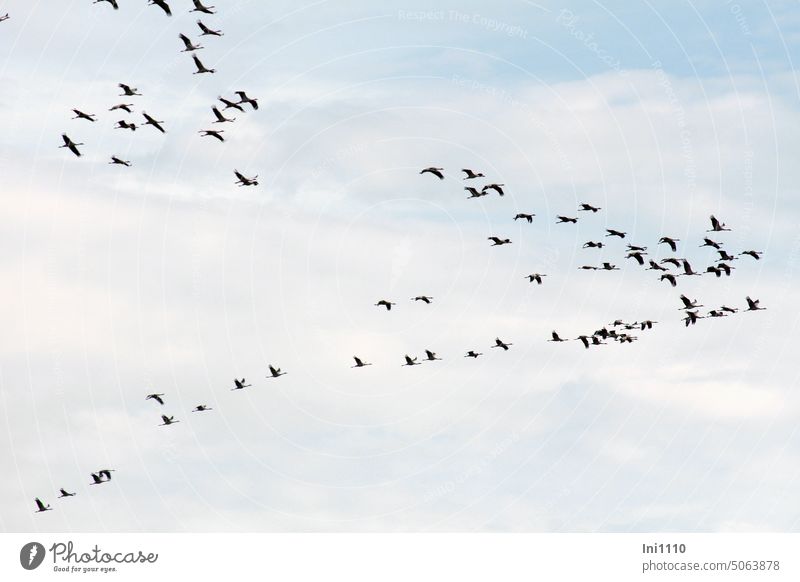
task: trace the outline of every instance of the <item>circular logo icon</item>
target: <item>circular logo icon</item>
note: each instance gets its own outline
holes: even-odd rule
[[[23,546],[20,552],[20,562],[23,568],[27,570],[33,570],[40,566],[44,559],[46,552],[44,546],[37,542],[29,542]]]

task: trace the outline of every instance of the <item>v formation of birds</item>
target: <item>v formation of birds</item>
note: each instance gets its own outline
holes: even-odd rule
[[[719,257],[702,272],[695,271],[687,259],[674,256],[657,261],[649,257],[647,246],[628,243],[621,250],[625,260],[632,260],[639,266],[659,273],[658,280],[676,288],[681,277],[711,275],[716,278],[731,276],[734,266],[730,264],[742,257],[758,261],[764,253],[748,249],[732,255],[724,247],[723,234],[732,230],[713,215],[709,217],[709,227],[698,246],[713,248]],[[587,331],[572,338],[563,337],[554,329],[546,341],[555,342],[580,341],[585,350],[606,344],[609,340],[622,344],[635,342],[639,338],[635,333],[651,330],[657,322],[648,319],[630,322],[617,319],[593,331]],[[212,124],[232,123],[237,119],[226,112],[232,109],[240,114],[259,109],[258,100],[247,95],[246,91],[235,91],[232,98],[219,96],[211,109],[213,115]],[[738,313],[741,308],[722,305],[700,313],[703,305],[681,293],[679,306],[685,326],[695,325],[699,319],[727,317]],[[140,120],[135,117],[116,121],[115,128],[133,131],[148,125],[165,135],[167,123],[142,110]],[[195,69],[194,74],[214,74],[216,69],[208,68],[195,52],[206,47],[182,32],[179,36],[184,48],[181,52],[190,52]],[[601,249],[628,238],[628,233],[619,229],[606,228],[597,239],[583,243],[583,249]],[[464,186],[468,200],[493,195],[505,197],[505,184],[488,182],[480,186]],[[411,367],[441,360],[437,353],[426,348],[423,357],[404,354],[400,366]],[[110,482],[113,469],[100,469],[90,473],[90,485],[101,485]],[[75,141],[64,131],[61,146],[80,158],[84,143]],[[119,83],[119,96],[131,101],[142,96],[138,88],[126,83]],[[248,176],[234,168],[235,184],[239,186],[258,186],[258,175]],[[619,267],[611,261],[577,267],[585,271],[619,271]],[[473,185],[486,176],[481,172],[464,167],[461,180]],[[677,254],[680,239],[663,235],[656,243]],[[444,168],[431,166],[418,172],[445,181],[448,176]],[[217,14],[214,6],[206,6],[199,0],[192,0],[193,8],[189,11],[209,15]],[[211,137],[220,142],[226,142],[223,129],[201,129],[198,133],[203,137]],[[134,103],[123,102],[110,106],[109,112],[123,112],[134,116]],[[73,119],[94,123],[98,121],[97,115],[75,108]],[[220,37],[224,34],[197,20],[201,37]],[[513,244],[511,238],[493,234],[487,238],[491,245],[498,247]],[[530,284],[543,285],[548,273],[531,273],[522,275]],[[555,216],[555,224],[574,225],[582,218],[577,214],[573,216],[559,215]],[[512,218],[533,225],[536,221],[536,213],[518,211]],[[388,312],[396,311],[397,303],[383,297],[373,305]],[[173,16],[172,8],[167,0],[149,0],[149,4],[158,7],[168,16]],[[760,301],[747,296],[741,311],[761,311]],[[580,203],[576,210],[592,216],[603,210],[589,203]],[[497,337],[487,347],[509,351],[514,344]],[[167,404],[166,394],[154,392],[144,397],[161,407]],[[270,363],[266,379],[278,379],[288,373]],[[133,166],[133,162],[111,153],[109,164],[127,167]],[[174,415],[162,414],[160,426],[171,426],[181,422]],[[431,306],[435,299],[428,295],[418,295],[409,301]],[[352,369],[373,366],[365,358],[354,355]],[[232,392],[250,387],[245,378],[234,378]],[[37,497],[35,501],[37,513],[49,511],[53,508]],[[485,354],[472,347],[462,357],[476,359]],[[204,404],[197,404],[191,413],[211,412],[215,409]],[[119,9],[118,0],[94,0],[94,4],[108,3],[115,10]],[[57,498],[64,499],[77,495],[62,488]],[[0,15],[0,23],[11,18],[8,14]]]

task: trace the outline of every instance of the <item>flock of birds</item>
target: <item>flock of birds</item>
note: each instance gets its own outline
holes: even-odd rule
[[[732,256],[721,243],[710,238],[732,230],[712,214],[709,218],[711,228],[705,232],[717,234],[704,236],[700,248],[707,247],[714,248],[719,257],[702,272],[696,272],[688,260],[677,256],[666,257],[658,261],[648,257],[648,247],[627,243],[624,251],[626,260],[632,259],[640,266],[648,265],[645,269],[660,272],[659,280],[668,282],[672,287],[676,287],[680,277],[695,276],[710,274],[716,277],[729,276],[736,267],[729,264],[743,256],[759,261],[763,251],[745,250]],[[645,331],[651,329],[656,322],[651,320],[628,322],[617,320],[589,334],[578,335],[574,340],[581,341],[585,348],[605,344],[605,340],[611,339],[620,343],[631,343],[639,338],[626,332],[633,330]],[[739,308],[724,305],[710,310],[704,316],[697,310],[703,306],[681,294],[680,298],[683,305],[680,309],[684,311],[683,320],[686,326],[693,325],[700,319],[725,317],[737,313]],[[501,197],[505,196],[504,184],[488,183],[479,188],[471,186],[464,187],[469,199],[487,196],[493,192]],[[606,261],[596,265],[581,265],[578,270],[605,271],[616,271],[621,270],[616,264]],[[671,236],[661,236],[657,245],[666,245],[673,253],[677,253],[679,239]],[[445,179],[445,170],[440,167],[428,167],[421,170],[420,175],[429,174],[441,180]],[[467,168],[462,168],[463,180],[473,180],[486,177],[483,173]],[[606,228],[604,238],[627,239],[628,233],[617,229]],[[603,208],[587,203],[580,203],[576,211],[597,214]],[[541,273],[531,273],[523,276],[531,283],[542,285],[547,274]],[[512,244],[511,239],[498,236],[488,236],[491,246],[501,246]],[[577,224],[579,216],[556,215],[556,224]],[[759,300],[746,296],[746,311],[757,311],[767,309],[759,306]],[[531,225],[536,215],[528,212],[517,212],[513,221],[524,220]],[[610,243],[591,240],[583,244],[583,249],[602,249]],[[564,342],[569,340],[552,331],[549,341]],[[375,304],[389,309],[395,304],[385,298]],[[502,347],[507,350],[509,346],[497,338],[494,347]],[[465,357],[479,357],[480,353],[470,350]]]
[[[233,123],[237,118],[226,116],[224,112],[230,109],[245,113],[248,107],[252,110],[259,110],[258,99],[249,96],[246,91],[239,90],[234,92],[235,97],[228,98],[218,95],[219,105],[215,103],[211,108],[214,117],[212,124]],[[134,131],[148,125],[165,134],[164,121],[158,120],[142,110],[143,121],[124,119],[116,121],[115,129]],[[194,52],[204,48],[182,32],[179,37],[184,46],[183,52],[191,52],[196,69],[195,74],[214,74],[216,69],[207,68]],[[82,153],[79,147],[86,144],[73,140],[66,132],[62,134],[62,144],[58,148],[66,148],[77,157],[81,157]],[[259,184],[257,175],[249,178],[235,168],[234,173],[236,179],[234,183],[240,186],[255,186]],[[137,88],[125,83],[119,83],[120,92],[119,97],[130,98],[143,96]],[[221,142],[225,142],[222,129],[203,129],[198,132],[202,137],[212,137]],[[72,119],[83,120],[93,123],[97,121],[97,114],[87,113],[77,108],[72,110],[75,115]],[[110,107],[109,112],[124,112],[134,114],[134,103],[122,102]],[[199,19],[197,24],[201,31],[200,36],[223,36],[222,31],[209,28]],[[205,6],[198,0],[193,0],[194,8],[189,12],[199,12],[211,15],[216,13],[213,6]],[[109,164],[119,166],[132,167],[132,162],[115,154],[110,156]],[[173,11],[165,0],[150,0],[150,4],[160,7],[170,17]],[[120,9],[116,0],[95,0],[94,3],[108,2],[115,9]]]
[[[258,99],[251,97],[244,91],[235,91],[232,98],[218,97],[219,104],[215,103],[211,108],[214,117],[212,124],[233,123],[237,118],[224,114],[228,110],[234,110],[245,113],[248,109],[254,111],[259,109]],[[166,134],[165,121],[159,120],[142,110],[143,122],[132,119],[121,119],[116,122],[115,128],[134,132],[139,128],[149,125],[162,134]],[[78,158],[82,157],[82,151],[78,148],[86,144],[73,140],[66,132],[61,135],[63,143],[58,147],[67,149]],[[99,485],[110,482],[112,469],[102,469],[91,473],[91,485]],[[257,175],[249,177],[234,168],[235,184],[239,186],[255,186],[259,184]],[[137,87],[124,83],[119,83],[120,96],[130,100],[143,96]],[[182,32],[179,37],[185,47],[181,52],[193,53],[204,48]],[[212,137],[221,142],[226,142],[223,129],[204,129],[199,131],[201,137]],[[98,121],[97,115],[75,108],[73,119],[94,123]],[[201,32],[200,36],[222,37],[224,32],[210,28],[199,19],[197,24]],[[214,74],[216,69],[206,67],[196,54],[191,55],[197,70],[193,74]],[[109,112],[124,112],[128,114],[134,114],[134,103],[121,102],[110,107]],[[206,6],[199,0],[192,0],[194,7],[190,11],[211,15],[216,14],[213,6]],[[167,16],[172,16],[172,9],[166,0],[150,0],[148,4],[160,7]],[[110,156],[109,164],[120,166],[131,167],[133,163],[115,154]],[[38,496],[35,500],[37,513],[53,510],[51,505],[44,503]],[[181,421],[162,413],[160,426],[168,426]],[[147,395],[146,399],[155,401],[164,406],[164,394],[155,393]],[[234,380],[234,390],[240,390],[250,386],[244,378]],[[279,369],[269,365],[271,379],[287,374]],[[105,2],[111,5],[116,11],[120,8],[117,0],[94,0],[94,4]],[[73,497],[77,494],[60,488],[58,499]],[[200,403],[191,412],[206,412],[214,409]],[[10,19],[9,14],[0,16],[0,22]]]
[[[701,273],[695,271],[687,259],[673,256],[656,261],[648,256],[648,247],[628,243],[624,251],[626,260],[631,259],[640,266],[660,273],[659,279],[675,287],[680,277],[710,274],[716,277],[730,276],[735,267],[729,264],[743,256],[759,261],[763,252],[747,249],[733,256],[723,247],[723,243],[708,238],[732,230],[712,215],[710,219],[710,228],[700,247],[712,247],[720,256]],[[563,337],[554,329],[547,342],[580,341],[585,348],[603,345],[610,339],[621,344],[634,342],[639,338],[630,332],[651,330],[658,321],[646,320],[630,322],[616,320],[590,333],[581,334],[574,338]],[[257,99],[249,97],[245,91],[235,91],[238,100],[217,97],[220,104],[211,106],[215,124],[233,123],[235,117],[226,117],[225,112],[232,109],[244,113],[247,108],[258,110]],[[694,325],[699,319],[725,317],[739,312],[738,308],[724,305],[701,314],[699,310],[703,305],[681,293],[680,300],[686,326]],[[116,122],[116,128],[135,132],[138,127],[149,125],[164,135],[164,122],[142,111],[143,122],[137,125],[135,121],[123,119]],[[493,195],[505,196],[504,183],[488,183],[481,187],[465,186],[468,200]],[[442,360],[436,352],[426,348],[421,362],[419,356],[403,355],[402,367],[410,367]],[[110,482],[113,469],[102,469],[91,473],[91,486]],[[77,157],[83,156],[78,146],[85,146],[63,133],[61,148],[67,148]],[[258,176],[249,177],[234,169],[237,186],[258,186]],[[204,47],[184,34],[179,34],[185,52],[194,53]],[[610,262],[603,262],[598,265],[582,265],[579,270],[618,271],[620,267]],[[657,242],[677,254],[679,238],[663,235]],[[131,98],[143,96],[137,88],[120,82],[121,97]],[[73,108],[74,119],[95,123],[98,116]],[[419,172],[423,175],[428,174],[445,181],[445,169],[438,167],[428,167]],[[214,6],[204,6],[200,0],[192,0],[194,7],[190,12],[214,14]],[[206,129],[199,132],[204,137],[212,137],[224,143],[223,129]],[[514,344],[497,337],[488,348],[509,351]],[[216,70],[207,68],[195,54],[191,54],[198,74],[213,74]],[[287,374],[282,368],[269,364],[267,379],[277,379]],[[607,228],[603,238],[627,239],[628,234],[621,230]],[[161,406],[166,404],[166,394],[156,392],[145,395],[145,400],[151,400]],[[149,4],[159,7],[168,16],[172,16],[172,9],[166,0],[149,0]],[[531,273],[523,276],[532,284],[543,285],[546,273]],[[473,181],[486,176],[482,173],[464,167],[463,180]],[[489,236],[491,246],[505,246],[513,243],[509,237]],[[584,249],[602,249],[611,243],[600,240],[591,240],[582,245]],[[201,36],[223,36],[221,31],[211,29],[198,20]],[[765,310],[758,301],[747,296],[745,312]],[[109,108],[110,112],[121,111],[132,115],[134,104],[120,103]],[[389,299],[380,299],[374,305],[390,313],[397,304]],[[579,216],[557,215],[556,224],[577,224]],[[181,422],[174,415],[162,414],[160,426],[170,426]],[[533,224],[536,213],[519,212],[512,218]],[[576,211],[597,214],[602,208],[582,202]],[[245,378],[234,378],[232,392],[250,387]],[[414,303],[432,304],[434,297],[427,295],[419,295],[411,298]],[[361,356],[353,356],[354,369],[373,365]],[[35,501],[37,513],[53,510],[37,496]],[[132,163],[112,154],[110,164],[131,167]],[[477,359],[485,354],[474,348],[467,350],[463,357]],[[205,404],[197,404],[191,413],[209,412],[215,410]],[[58,498],[74,497],[76,493],[60,488]],[[95,4],[106,2],[116,9],[120,9],[117,0],[94,0]],[[0,17],[0,22],[9,19],[7,14]]]

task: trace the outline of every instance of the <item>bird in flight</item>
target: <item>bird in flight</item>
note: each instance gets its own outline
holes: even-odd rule
[[[111,481],[111,472],[115,470],[109,469],[102,469],[104,470],[99,470],[97,473],[107,481]]]
[[[280,368],[273,367],[272,365],[268,365],[268,368],[270,372],[270,376],[267,377],[270,378],[277,378],[283,375],[287,375],[287,372],[283,372]]]
[[[581,341],[587,350],[590,346],[589,337],[585,335],[581,335],[574,339]]]
[[[495,345],[491,346],[491,348],[495,348],[497,347],[501,348],[505,351],[509,351],[509,346],[513,345],[512,343],[508,343],[504,342],[498,338],[496,338],[495,343]]]
[[[560,337],[556,331],[552,331],[551,335],[551,339],[546,341],[559,342],[564,342],[569,340],[561,338]]]
[[[514,218],[515,221],[519,219],[522,219],[527,220],[528,224],[532,223],[533,218],[536,214],[521,213],[517,213],[515,217]]]
[[[443,168],[432,167],[428,167],[420,171],[420,175],[421,174],[429,173],[437,177],[442,180],[444,179]]]
[[[680,294],[680,298],[684,306],[680,308],[685,310],[690,309],[694,309],[704,306],[702,305],[698,305],[696,300],[690,300],[686,295]]]
[[[712,228],[705,232],[714,232],[729,231],[732,229],[726,228],[725,223],[721,223],[714,215],[710,215],[710,220]]]
[[[162,424],[158,425],[159,426],[168,426],[172,424],[180,422],[179,420],[175,420],[173,415],[171,416],[161,415],[162,420]]]
[[[10,17],[8,13],[4,14],[5,15],[0,16],[0,22],[4,21],[9,19]]]
[[[639,265],[643,265],[644,263],[644,258],[642,253],[637,251],[635,252],[630,252],[626,255],[626,259],[633,258],[637,261]]]
[[[244,110],[239,103],[234,102],[227,99],[219,95],[218,100],[222,102],[226,106],[222,109],[225,110],[232,108],[236,109],[243,113],[244,113]]]
[[[670,283],[672,287],[676,287],[676,278],[673,274],[667,273],[661,275],[660,280],[662,281],[666,280]]]
[[[237,178],[236,184],[240,186],[256,186],[259,184],[257,180],[258,176],[257,174],[252,178],[247,178],[237,170],[233,170]]]
[[[432,361],[441,360],[441,358],[437,357],[436,353],[431,351],[431,350],[426,349],[425,352],[427,361]]]
[[[132,87],[124,83],[119,83],[118,86],[124,92],[119,96],[141,96],[141,93],[139,93],[137,88]]]
[[[583,248],[602,248],[606,245],[605,244],[601,242],[587,241],[588,242],[584,243]]]
[[[590,211],[594,213],[598,212],[598,211],[602,209],[599,207],[595,207],[589,204],[585,203],[581,203],[578,210],[581,211]]]
[[[760,256],[764,253],[763,252],[752,250],[741,252],[739,256],[744,255],[750,256],[756,260],[760,260]]]
[[[511,239],[501,239],[495,236],[491,236],[493,237],[488,237],[487,240],[489,240],[493,242],[492,246],[500,246],[511,243]]]
[[[71,497],[76,495],[76,493],[70,493],[65,490],[65,489],[62,488],[59,490],[60,492],[59,498]]]
[[[136,127],[138,127],[133,123],[128,123],[127,121],[123,120],[119,120],[116,125],[115,128],[122,129],[128,129],[132,131],[136,131]]]
[[[429,296],[421,295],[423,296],[417,296],[411,299],[413,301],[418,302],[416,301],[421,301],[427,304],[428,304],[432,303],[433,297]]]
[[[482,177],[485,177],[483,173],[477,173],[470,169],[465,168],[465,169],[460,170],[467,175],[463,179],[465,180],[474,179]]]
[[[699,246],[701,247],[699,248],[708,247],[712,247],[719,250],[722,246],[720,244],[708,238],[704,238],[704,244]]]
[[[626,247],[629,252],[641,252],[643,253],[647,251],[647,247],[639,246],[628,243]]]
[[[202,45],[197,45],[193,44],[190,38],[181,32],[179,35],[180,40],[184,43],[185,48],[182,52],[190,52],[204,48]]]
[[[208,14],[215,14],[215,11],[211,10],[216,6],[210,6],[208,7],[204,6],[200,0],[193,0],[194,8],[189,12],[200,12]]]
[[[652,260],[649,260],[649,264],[650,266],[645,270],[648,270],[667,271],[667,269],[659,264]]]
[[[84,119],[92,122],[96,122],[96,116],[93,114],[88,114],[76,109],[71,110],[77,115],[71,119]]]
[[[219,110],[216,106],[212,106],[212,111],[217,119],[212,123],[220,123],[231,122],[235,121],[236,117],[229,118],[225,117]]]
[[[202,130],[197,133],[200,133],[202,137],[210,136],[215,138],[219,140],[220,142],[224,142],[225,140],[221,134],[224,133],[224,130]]]
[[[154,393],[146,396],[146,400],[152,399],[159,403],[160,405],[164,405],[164,400],[161,398],[165,395],[162,393]]]
[[[132,111],[131,107],[133,107],[133,104],[120,104],[112,106],[108,111],[122,110],[126,111],[128,113],[132,113]]]
[[[499,196],[504,196],[505,193],[503,189],[504,184],[498,184],[495,183],[483,186],[482,191],[494,190]]]
[[[695,325],[697,320],[705,316],[700,316],[697,312],[693,311],[687,311],[684,319],[686,328],[690,325]]]
[[[685,259],[683,259],[682,262],[683,269],[684,271],[683,275],[687,276],[700,275],[700,273],[698,273],[694,272],[689,262]]]
[[[37,513],[44,512],[52,509],[49,504],[45,505],[38,497],[34,499],[37,507]]]
[[[145,125],[151,125],[162,133],[166,133],[161,124],[165,122],[159,121],[155,119],[149,115],[145,112],[143,112],[143,115],[146,120]]]
[[[677,249],[676,242],[679,242],[680,239],[677,239],[669,237],[661,237],[659,240],[659,244],[668,244],[672,251],[675,253]]]
[[[197,70],[192,74],[200,74],[207,73],[212,74],[216,72],[216,69],[209,69],[202,63],[197,55],[191,55]]]
[[[615,236],[620,238],[624,238],[628,234],[627,233],[613,229],[606,229],[607,234],[605,235],[606,237],[611,236]]]
[[[760,300],[756,299],[752,299],[747,295],[746,300],[748,307],[747,311],[765,310],[767,308],[759,307]]]
[[[92,476],[93,481],[90,485],[98,484],[102,484],[106,482],[108,480],[103,479],[103,478],[100,474],[96,473],[91,473],[91,478]]]
[[[602,266],[599,270],[619,270],[619,268],[615,265],[608,262],[604,262],[603,261]]]
[[[259,107],[257,102],[258,98],[252,98],[248,97],[245,91],[236,91],[235,93],[239,96],[240,100],[238,103],[239,105],[247,103],[254,109],[252,110],[258,110]]]
[[[112,155],[109,164],[114,165],[121,165],[129,167],[132,165],[130,161],[123,160],[120,158],[116,156]]]
[[[246,380],[247,379],[243,378],[240,380],[236,378],[234,378],[234,380],[235,388],[231,390],[239,390],[252,386],[249,384],[245,384]]]
[[[372,365],[373,364],[364,361],[358,357],[357,356],[353,356],[354,362],[355,360],[355,365],[350,367],[355,368],[359,368]]]
[[[557,216],[557,224],[566,223],[573,223],[573,224],[577,223],[578,219],[577,217],[576,217]]]
[[[406,363],[402,365],[404,366],[408,366],[421,365],[419,364],[421,363],[417,362],[417,357],[411,358],[410,356],[406,355],[404,356],[405,362]]]
[[[154,5],[160,7],[164,11],[167,16],[172,16],[171,10],[169,6],[165,0],[149,0],[149,5]]]
[[[542,284],[542,277],[548,276],[544,274],[534,273],[533,274],[527,275],[523,278],[527,278],[531,283],[535,282],[540,285]]]
[[[485,196],[489,195],[488,194],[488,192],[484,191],[480,191],[473,187],[465,187],[464,189],[470,193],[470,196],[467,197],[468,199],[473,198],[477,198]]]
[[[199,412],[210,411],[214,409],[205,405],[201,404],[202,405],[198,405],[191,411],[194,412]]]
[[[72,141],[66,134],[62,134],[62,138],[65,143],[58,148],[68,148],[76,157],[81,157],[82,153],[78,150],[77,146],[81,146],[85,144],[81,143],[77,143]]]
[[[94,0],[93,4],[96,4],[102,2],[107,2],[112,5],[112,7],[116,10],[120,9],[119,8],[117,1],[118,0]]]
[[[482,355],[484,354],[476,352],[473,350],[469,350],[464,357],[477,358]]]
[[[380,300],[375,304],[373,305],[381,307],[385,307],[387,311],[390,311],[393,305],[397,305],[396,304],[387,300],[384,299]]]
[[[197,23],[202,32],[201,36],[211,35],[216,36],[223,36],[224,33],[218,30],[214,30],[207,27],[202,21],[198,20]]]

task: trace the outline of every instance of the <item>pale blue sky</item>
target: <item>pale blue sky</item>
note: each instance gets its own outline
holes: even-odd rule
[[[0,134],[2,316],[0,397],[0,529],[6,531],[481,531],[798,531],[799,402],[793,338],[797,332],[798,204],[798,83],[794,72],[800,16],[791,2],[410,2],[216,2],[219,14],[202,18],[226,36],[204,39],[200,56],[216,75],[197,76],[176,35],[198,36],[189,0],[173,0],[171,20],[143,0],[120,0],[120,11],[90,1],[0,3],[12,18],[0,24]],[[766,252],[759,263],[744,257],[731,278],[689,277],[674,290],[625,258],[620,241],[599,252],[581,248],[609,228],[620,228],[658,257],[667,256],[659,236],[680,237],[679,254],[702,269],[716,257],[699,246],[713,212],[735,229],[720,236],[732,253],[751,248]],[[618,318],[660,322],[636,343],[584,350],[579,343],[547,343],[553,329],[572,339]],[[768,309],[684,328],[678,308],[681,291],[710,308],[758,296]],[[243,88],[262,105],[226,125],[224,145],[196,133],[211,126],[211,103]],[[459,169],[469,166],[506,185],[507,196],[466,200]],[[118,119],[140,120],[142,109],[165,121],[166,136],[144,126],[133,134],[112,128]],[[573,226],[555,225],[556,214],[576,215],[579,201],[604,207]],[[404,353],[419,355],[428,347],[445,359],[407,370],[400,367]],[[143,398],[150,390],[168,394],[164,411],[182,422],[157,428],[162,408]],[[62,131],[85,144],[80,160],[58,148]],[[111,484],[88,487],[90,470],[117,468]],[[260,175],[258,188],[236,188],[232,169]],[[577,267],[606,260],[620,265],[618,273],[586,273]],[[447,168],[446,181],[417,174],[429,164]],[[119,81],[137,86],[144,97],[118,98]],[[70,119],[73,107],[99,115],[97,124]],[[290,372],[276,381],[263,378],[269,362]],[[137,105],[131,116],[106,111],[123,100]],[[52,513],[32,514],[36,495],[54,505]],[[507,354],[489,348],[497,335],[515,344]],[[488,248],[491,234],[512,237],[511,247]],[[549,275],[541,288],[522,279],[535,270]],[[399,304],[390,314],[372,305],[384,296]],[[134,162],[130,169],[107,165],[112,153]],[[254,387],[231,393],[232,379],[245,376]],[[532,226],[511,220],[519,211],[537,213]],[[423,292],[436,298],[429,307],[407,301]],[[79,493],[65,502],[54,497],[61,486]],[[356,353],[374,366],[350,370]],[[188,412],[200,402],[215,408],[206,415]],[[468,348],[486,353],[477,361],[462,358]]]

